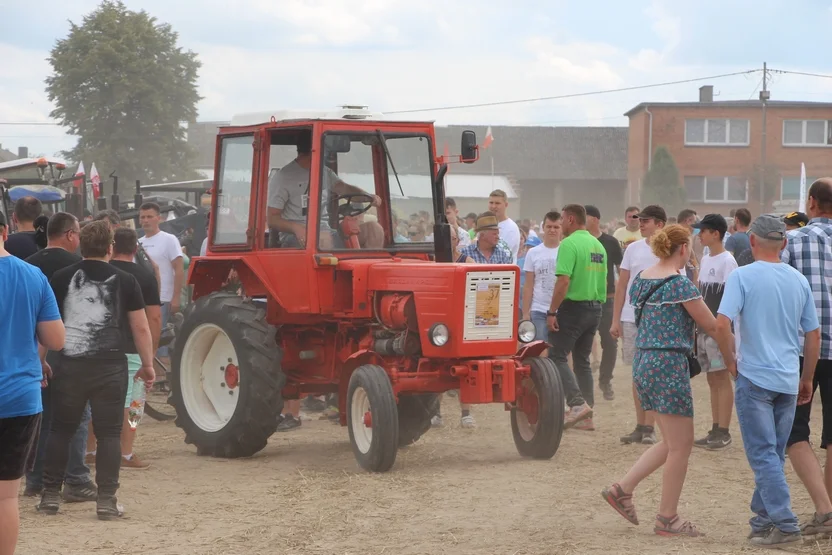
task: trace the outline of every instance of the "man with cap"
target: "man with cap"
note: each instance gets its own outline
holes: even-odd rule
[[[805,213],[801,212],[792,212],[784,216],[784,222],[786,226],[787,231],[789,231],[803,227],[805,227],[809,222],[809,217]]]
[[[801,540],[801,530],[791,506],[790,493],[784,470],[786,446],[795,417],[795,408],[811,402],[815,369],[821,345],[821,330],[811,288],[806,278],[794,268],[781,262],[780,252],[786,245],[785,224],[778,216],[760,215],[751,226],[748,234],[756,262],[734,270],[728,278],[718,311],[717,324],[718,342],[729,372],[736,380],[736,408],[746,455],[755,477],[755,488],[751,501],[752,512],[750,542],[759,547],[775,547]],[[810,532],[832,531],[825,523],[830,515],[819,517],[815,515]],[[805,348],[801,374],[799,329],[805,333]],[[732,322],[740,340],[736,346],[731,339]],[[735,361],[733,348],[738,350]]]
[[[653,254],[649,242],[650,237],[666,225],[667,217],[664,209],[656,205],[649,205],[638,214],[640,231],[643,239],[633,242],[625,249],[623,259],[620,266],[619,285],[616,289],[613,318],[610,333],[615,338],[623,337],[623,354],[625,364],[632,366],[635,349],[636,328],[634,308],[630,303],[629,290],[636,276],[643,270],[658,263],[658,258]],[[639,443],[653,444],[657,442],[654,429],[655,413],[643,411],[633,384],[633,395],[636,412],[636,427],[634,431],[620,438],[621,442],[625,444]]]
[[[807,203],[808,224],[788,233],[788,242],[781,254],[782,261],[794,268],[808,280],[820,324],[820,354],[811,388],[820,390],[822,409],[822,419],[821,448],[826,450],[825,472],[821,467],[810,443],[810,426],[811,402],[797,406],[791,434],[788,440],[788,455],[795,472],[806,487],[815,506],[815,514],[810,522],[804,526],[803,535],[826,534],[832,532],[832,452],[829,448],[832,443],[832,358],[832,250],[832,177],[817,179],[809,188]],[[809,334],[806,334],[805,346],[800,362],[802,375],[815,366],[811,358]],[[804,333],[809,330],[803,326]]]
[[[698,358],[702,371],[706,374],[709,387],[713,426],[706,436],[694,442],[694,446],[715,450],[727,447],[732,441],[729,431],[730,420],[733,410],[733,401],[734,395],[731,380],[715,339],[697,329],[696,341]],[[719,214],[708,214],[698,223],[693,224],[694,228],[699,230],[699,235],[702,245],[708,248],[708,253],[702,256],[699,274],[699,285],[704,301],[715,317],[723,296],[724,287],[729,275],[738,267],[737,260],[724,248],[723,239],[728,227],[725,218]]]
[[[312,157],[312,142],[310,133],[304,132],[297,137],[297,157],[274,174],[269,180],[267,213],[270,231],[279,233],[279,243],[282,248],[306,248],[307,221],[310,187],[310,172]],[[356,194],[366,194],[373,197],[373,206],[379,207],[381,202],[380,198],[357,187],[344,182],[330,169],[325,166],[321,179],[322,188],[320,218],[321,245],[325,248],[332,248],[337,233],[328,226],[328,192],[335,195]]]
[[[614,392],[611,382],[617,355],[617,339],[610,334],[610,329],[613,321],[616,275],[616,269],[622,262],[623,254],[620,242],[612,236],[602,232],[600,228],[601,213],[597,207],[592,205],[586,205],[587,223],[587,231],[601,243],[606,252],[607,266],[606,299],[602,308],[602,314],[598,329],[602,352],[599,370],[599,387],[603,393],[605,400],[614,401]]]
[[[500,239],[499,225],[496,215],[492,212],[484,212],[478,216],[475,227],[477,235],[477,241],[460,250],[462,255],[472,258],[476,264],[512,264],[512,253]]]

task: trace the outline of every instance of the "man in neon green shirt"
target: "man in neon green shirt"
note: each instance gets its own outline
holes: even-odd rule
[[[592,344],[601,318],[602,306],[606,299],[607,268],[606,251],[601,243],[586,230],[586,212],[584,206],[575,204],[564,207],[562,211],[562,227],[565,238],[560,245],[556,270],[557,279],[547,319],[550,345],[549,356],[558,368],[569,408],[565,426],[588,430],[595,430],[591,418],[594,401],[593,382],[590,363]],[[569,368],[567,356],[572,353],[575,373]]]

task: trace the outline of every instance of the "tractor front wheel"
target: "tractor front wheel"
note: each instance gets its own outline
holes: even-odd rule
[[[231,458],[251,456],[265,447],[268,439],[276,431],[277,419],[283,407],[282,390],[286,380],[281,370],[282,352],[275,340],[275,329],[266,322],[265,305],[224,292],[218,292],[201,298],[188,309],[175,345],[171,376],[172,400],[177,412],[176,425],[184,430],[186,443],[196,445],[198,454]]]
[[[511,425],[513,437],[518,451],[522,456],[540,459],[551,459],[558,449],[562,438],[564,423],[564,394],[558,372],[554,364],[549,358],[533,357],[525,360],[531,367],[531,374],[521,381],[515,407],[511,411]]]
[[[398,404],[399,438],[398,443],[400,447],[408,446],[419,440],[421,436],[431,428],[431,419],[440,412],[440,395],[434,394],[418,394],[414,395],[400,395]]]
[[[360,466],[366,470],[373,472],[384,472],[390,469],[395,462],[399,443],[399,423],[395,396],[388,375],[382,367],[368,364],[358,367],[350,377],[347,396],[347,423],[352,450]]]

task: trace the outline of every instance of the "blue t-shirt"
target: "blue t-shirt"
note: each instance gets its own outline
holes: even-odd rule
[[[794,395],[798,393],[800,347],[799,330],[806,332],[818,329],[819,325],[814,300],[807,280],[801,273],[787,264],[758,261],[734,270],[728,277],[718,312],[734,321],[736,338],[738,371],[758,387],[775,392]]]
[[[748,249],[750,249],[750,239],[747,232],[738,232],[731,235],[725,242],[725,249],[732,253],[736,257]]]
[[[36,415],[42,411],[41,390],[42,370],[38,354],[36,327],[38,323],[59,320],[60,316],[53,291],[41,270],[13,256],[0,257],[0,328],[0,418]]]

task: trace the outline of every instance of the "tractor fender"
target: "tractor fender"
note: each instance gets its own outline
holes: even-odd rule
[[[550,345],[544,341],[534,341],[521,347],[515,356],[521,360],[531,357],[539,357],[546,349],[550,348]]]
[[[229,280],[232,270],[236,273],[234,277],[240,281],[247,296],[258,296],[267,294],[273,298],[278,299],[277,293],[268,285],[266,273],[259,260],[253,257],[225,256],[198,257],[192,262],[189,271],[188,282],[194,286],[193,297],[195,301],[200,297],[222,289]]]

